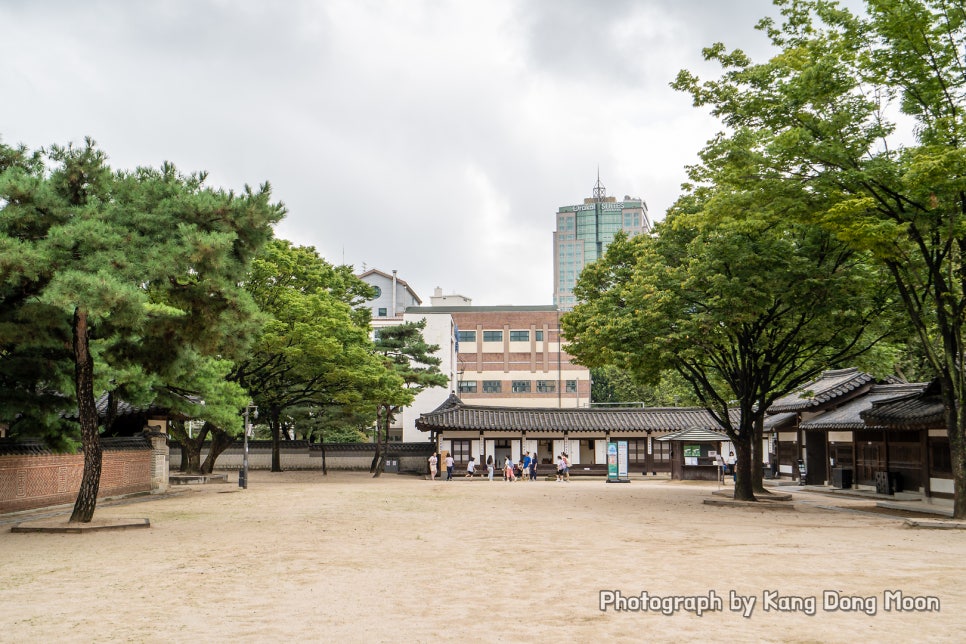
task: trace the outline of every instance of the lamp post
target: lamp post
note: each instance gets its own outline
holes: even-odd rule
[[[251,401],[245,408],[244,427],[243,450],[243,460],[242,469],[239,475],[238,484],[240,488],[247,489],[249,459],[248,461],[249,454],[248,437],[251,430],[250,417],[250,410],[253,418],[257,420],[258,409]]]

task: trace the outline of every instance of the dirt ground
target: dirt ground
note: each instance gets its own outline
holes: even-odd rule
[[[794,512],[702,505],[717,485],[650,480],[615,485],[600,481],[491,483],[481,479],[434,482],[394,474],[372,479],[364,473],[255,472],[246,491],[232,483],[182,488],[172,495],[99,507],[94,518],[148,517],[149,529],[79,534],[11,534],[9,515],[0,526],[0,641],[284,641],[340,638],[347,641],[786,641],[959,641],[966,626],[966,531],[912,529],[899,518],[862,511],[870,504],[796,492]]]

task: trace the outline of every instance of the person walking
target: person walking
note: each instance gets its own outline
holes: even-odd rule
[[[455,464],[455,460],[453,459],[452,454],[448,454],[445,460],[447,475],[446,480],[451,481],[453,477],[453,469]]]
[[[436,453],[432,453],[428,460],[431,477],[431,480],[434,481],[437,473],[437,467],[438,461]]]
[[[732,450],[729,454],[728,460],[727,462],[733,478],[733,482],[736,482],[736,459],[735,455]]]
[[[569,476],[570,462],[569,457],[567,453],[562,453],[563,475],[563,479],[565,482],[569,482]]]
[[[471,478],[475,475],[475,461],[474,457],[470,457],[470,459],[467,465],[467,472],[465,476]]]
[[[486,463],[488,472],[488,479],[491,483],[494,478],[494,465],[493,458],[492,454],[488,455]]]
[[[509,456],[505,457],[504,470],[504,476],[506,482],[512,482],[514,479],[513,470],[513,466],[509,457]]]
[[[536,481],[537,471],[537,461],[536,452],[534,452],[529,464],[529,477],[530,481]]]

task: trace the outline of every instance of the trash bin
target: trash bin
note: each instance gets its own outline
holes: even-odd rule
[[[238,475],[238,487],[240,488],[247,489],[247,473],[245,469],[240,469]]]

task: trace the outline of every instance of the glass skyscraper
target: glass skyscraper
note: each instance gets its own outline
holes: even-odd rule
[[[592,197],[584,199],[583,204],[563,206],[558,209],[556,216],[556,229],[553,236],[554,244],[554,304],[562,311],[571,311],[576,303],[573,293],[573,288],[583,267],[601,257],[617,232],[623,230],[630,236],[651,231],[651,227],[646,204],[642,199],[625,196],[622,202],[608,195],[598,176]]]

